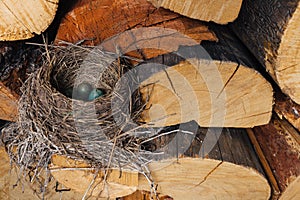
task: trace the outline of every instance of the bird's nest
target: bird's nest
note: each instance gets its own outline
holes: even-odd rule
[[[18,165],[26,174],[31,173],[32,179],[39,176],[40,172],[47,168],[53,154],[65,155],[75,159],[83,160],[99,168],[114,168],[131,169],[146,173],[146,164],[149,160],[149,152],[141,148],[142,141],[150,138],[144,138],[139,135],[149,133],[149,129],[144,129],[139,117],[141,112],[144,108],[145,103],[142,99],[139,90],[132,91],[140,81],[135,78],[134,74],[122,76],[133,68],[127,58],[111,53],[105,52],[98,48],[84,47],[71,45],[66,47],[52,47],[45,50],[45,60],[42,67],[29,77],[22,88],[22,95],[19,101],[19,120],[3,130],[2,139],[12,161]],[[75,89],[82,84],[88,84],[94,88],[100,89],[103,95],[95,99],[84,100],[78,97]],[[151,128],[150,135],[155,135],[157,130]],[[72,96],[67,91],[73,88]]]

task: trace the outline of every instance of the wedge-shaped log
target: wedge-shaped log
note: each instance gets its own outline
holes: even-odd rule
[[[18,0],[20,1],[12,0],[4,0],[0,2],[0,40],[5,41],[19,40],[31,38],[36,34],[40,34],[42,32],[46,30],[53,20],[55,16],[57,9],[59,0],[53,0],[49,1],[45,0]]]
[[[285,94],[291,97],[292,100],[299,104],[300,104],[300,40],[299,34],[300,30],[300,5],[299,0],[277,1],[268,0],[264,1],[256,0],[245,0],[241,9],[240,15],[232,25],[234,31],[251,51],[271,75],[278,84]]]
[[[161,196],[166,195],[175,199],[193,199],[198,198],[213,199],[217,198],[228,199],[268,199],[270,196],[270,188],[267,181],[264,176],[262,168],[251,145],[248,137],[244,130],[240,129],[224,129],[223,132],[219,129],[208,130],[206,129],[200,129],[187,151],[176,159],[176,150],[172,151],[167,146],[164,150],[173,152],[175,157],[151,162],[148,166],[151,173],[151,177],[154,182],[154,187]],[[136,179],[131,179],[135,177],[136,172],[122,172],[118,168],[108,174],[106,181],[103,180],[103,172],[98,173],[91,166],[77,162],[76,168],[71,168],[61,163],[75,163],[64,157],[60,157],[64,161],[60,161],[53,159],[53,164],[50,168],[51,173],[59,182],[63,181],[64,185],[70,188],[83,193],[82,186],[89,186],[85,183],[90,183],[92,187],[90,188],[91,194],[97,196],[115,197],[115,190],[113,186],[113,182],[118,182],[119,186],[117,190],[122,189],[124,193],[129,193],[138,188],[139,190],[150,191],[150,184],[143,174],[138,174],[138,186],[136,187]],[[172,136],[164,136],[152,142],[158,146],[165,144],[172,139]],[[179,140],[178,145],[179,150],[182,144],[190,139],[186,134],[179,134],[174,137]],[[211,149],[207,148],[204,138],[207,137],[206,140],[214,141],[216,145]],[[99,194],[98,187],[93,187],[98,184],[107,186],[103,192]],[[119,174],[119,176],[114,176],[110,177],[110,174]],[[131,181],[131,187],[128,187],[128,181]],[[216,135],[220,136],[218,140]],[[73,184],[75,183],[84,183],[82,184]],[[217,132],[222,132],[221,135]]]
[[[203,60],[187,60],[154,75],[142,83],[142,92],[144,97],[148,99],[147,106],[142,115],[143,120],[149,124],[158,127],[168,126],[193,120],[197,121],[200,126],[209,127],[251,127],[268,123],[272,110],[272,89],[268,82],[258,73],[250,68],[230,62],[211,61]]]
[[[176,12],[191,18],[198,19],[204,21],[211,21],[215,22],[219,24],[226,24],[233,21],[237,18],[242,4],[242,0],[217,1],[203,0],[147,0],[153,3],[157,7],[162,7]]]

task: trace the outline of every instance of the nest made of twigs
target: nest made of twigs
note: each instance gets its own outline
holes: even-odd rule
[[[17,165],[34,173],[33,177],[38,176],[41,169],[47,168],[53,154],[66,155],[75,159],[80,159],[99,167],[119,167],[143,171],[145,165],[148,161],[140,147],[140,138],[135,138],[137,127],[131,125],[132,121],[139,126],[139,114],[144,108],[144,103],[138,90],[132,93],[131,86],[138,83],[134,76],[128,76],[121,84],[117,83],[123,75],[132,68],[131,64],[124,58],[113,53],[105,52],[98,48],[71,45],[66,47],[54,47],[46,49],[44,62],[40,69],[31,75],[24,84],[18,108],[19,114],[18,121],[3,130],[2,139],[11,158]],[[100,88],[104,91],[104,95],[92,101],[84,101],[66,96],[65,91],[69,88],[75,88],[78,84],[88,82],[96,88]],[[112,109],[112,101],[118,105]]]

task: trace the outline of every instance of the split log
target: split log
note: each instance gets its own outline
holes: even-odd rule
[[[273,193],[276,198],[282,194],[282,197],[279,199],[299,199],[300,195],[300,184],[298,184],[300,179],[300,137],[298,132],[287,122],[283,119],[279,119],[275,115],[270,124],[258,127],[253,128],[252,130],[248,130],[249,135],[253,144],[254,144],[256,151],[260,151],[259,156],[263,164],[268,175],[273,189]]]
[[[0,40],[5,41],[19,40],[26,39],[33,37],[35,34],[39,34],[45,30],[50,25],[54,18],[58,5],[58,0],[53,0],[49,1],[45,0],[23,0],[19,1],[13,0],[4,0],[0,2]]]
[[[20,172],[17,167],[10,165],[10,161],[8,156],[5,151],[4,147],[0,146],[0,199],[25,199],[38,200],[42,198],[42,188],[38,188],[29,182],[23,180],[19,180],[19,174]],[[52,179],[50,182],[46,191],[44,194],[44,200],[51,199],[56,199],[69,200],[69,199],[76,200],[81,200],[81,195],[70,189],[56,183],[56,181]],[[97,198],[91,197],[92,200]]]
[[[8,121],[16,121],[18,112],[17,110],[17,106],[18,96],[15,94],[1,82],[0,83],[0,119]]]
[[[242,4],[242,0],[219,1],[201,0],[182,0],[178,1],[174,0],[147,0],[153,3],[157,7],[162,7],[173,11],[181,14],[188,17],[205,21],[211,21],[215,22],[219,24],[226,24],[233,21],[237,18]]]
[[[300,52],[300,40],[299,36],[300,28],[300,5],[299,0],[279,1],[274,1],[268,0],[264,1],[256,0],[255,1],[245,0],[242,6],[239,17],[237,19],[232,25],[233,30],[248,47],[273,78],[278,84],[284,93],[291,97],[292,100],[299,104],[300,104]]]
[[[195,139],[191,141],[190,135],[178,133],[175,137],[178,142],[177,150],[187,142],[191,145],[184,154],[176,156],[176,149],[163,148],[162,151],[171,153],[175,157],[151,162],[148,166],[151,172],[151,176],[156,185],[157,192],[175,199],[194,199],[200,197],[207,199],[213,199],[217,198],[224,199],[268,199],[270,195],[270,189],[268,183],[263,174],[264,173],[247,136],[244,130],[240,129],[224,129],[219,139],[216,138],[220,129],[215,129],[207,131],[207,129],[200,129]],[[54,177],[60,182],[63,178],[65,184],[77,191],[82,191],[82,184],[71,184],[74,183],[86,183],[87,179],[93,183],[88,177],[94,174],[90,172],[95,168],[80,168],[78,164],[79,169],[70,168],[66,168],[62,165],[59,173],[59,168],[50,168]],[[138,190],[150,191],[150,184],[143,174],[138,174]],[[120,174],[119,184],[123,183],[125,187],[128,183],[128,180],[122,176],[129,176],[129,180],[133,180],[130,177],[136,172],[126,173],[117,172],[120,170],[116,168],[114,173]],[[174,135],[163,138],[159,138],[152,143],[158,147],[162,145],[166,145]],[[208,140],[217,144],[211,149],[205,145]],[[101,183],[101,174],[100,172],[94,183]],[[99,191],[93,190],[93,195],[99,195]],[[106,194],[114,194],[114,191],[108,190]],[[137,189],[134,187],[126,189],[132,193],[132,189]],[[208,135],[205,142],[204,140],[206,131]],[[75,171],[83,171],[80,175]],[[118,177],[112,177],[116,182]],[[111,186],[108,179],[107,185]],[[196,124],[190,123],[190,127]]]
[[[158,127],[167,126],[195,120],[200,126],[209,127],[251,127],[269,123],[272,113],[273,95],[271,86],[262,75],[255,70],[259,65],[242,44],[231,34],[227,28],[218,26],[216,27],[209,27],[215,32],[218,38],[219,42],[212,42],[204,41],[201,43],[204,50],[199,47],[182,47],[176,54],[187,58],[192,57],[186,61],[173,55],[164,55],[159,58],[146,61],[150,63],[155,62],[173,66],[163,70],[144,81],[141,85],[148,86],[141,89],[144,97],[148,99],[147,107],[143,113],[143,120],[149,124]],[[207,53],[199,53],[205,51]]]
[[[192,20],[167,10],[163,9],[157,9],[150,3],[145,0],[113,0],[115,1],[107,0],[102,1],[96,0],[80,0],[74,7],[64,18],[61,23],[54,43],[58,44],[62,41],[73,43],[83,42],[84,44],[93,45],[100,45],[104,40],[120,34],[126,31],[143,27],[157,27],[175,30],[182,34],[195,40],[195,43],[200,43],[200,41],[205,40],[215,41],[216,39],[215,35],[202,23],[196,20]],[[115,42],[114,46],[106,50],[115,52],[117,47],[123,53],[134,42],[139,40],[138,38],[134,38],[137,34],[132,34],[128,31],[127,38],[121,38]],[[137,55],[135,52],[135,57],[144,58],[151,58],[167,52],[162,50],[158,51],[159,45],[155,51],[141,49]],[[177,41],[169,35],[165,35],[161,40],[167,41],[170,37],[172,42]],[[146,34],[144,30],[141,37],[145,37]],[[148,33],[148,39],[151,37],[151,33]],[[178,49],[169,49],[172,51],[176,51]],[[153,36],[153,39],[160,39]],[[172,44],[171,47],[176,45]]]
[[[51,173],[56,180],[67,187],[73,189],[83,195],[86,191],[88,195],[92,195],[98,197],[106,197],[113,198],[125,196],[132,193],[136,191],[138,187],[138,173],[134,171],[123,171],[121,172],[117,169],[111,169],[107,171],[96,170],[86,163],[82,161],[75,161],[62,156],[55,155],[52,159],[52,163],[50,167]],[[104,177],[108,177],[107,178],[106,182],[103,181]]]
[[[275,103],[274,110],[280,118],[284,118],[288,121],[299,131],[300,131],[300,105],[299,105],[292,101],[289,97],[285,95],[281,92],[280,91],[276,91],[275,94]]]
[[[211,61],[212,63],[208,61],[187,60],[167,69],[167,70],[154,75],[142,83],[142,93],[145,99],[148,98],[147,106],[142,115],[143,120],[149,125],[157,127],[168,126],[194,120],[201,126],[208,127],[251,127],[268,123],[272,110],[272,88],[263,77],[253,70],[244,66],[240,66],[237,71],[237,64],[231,62]],[[218,73],[214,80],[208,80],[203,77],[208,77],[213,73]],[[219,93],[224,93],[223,98]],[[261,93],[266,95],[262,97]]]
[[[130,195],[123,197],[119,198],[119,200],[151,200],[151,193],[147,191],[141,191],[139,190]],[[158,196],[157,200],[172,200],[174,199],[170,197],[165,195],[158,195]]]

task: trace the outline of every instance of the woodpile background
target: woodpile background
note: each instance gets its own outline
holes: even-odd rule
[[[185,134],[172,134],[152,140],[154,150],[175,138],[177,148],[190,144],[183,154],[161,147],[173,157],[151,162],[148,166],[155,184],[152,188],[144,175],[135,171],[115,169],[99,171],[83,160],[74,160],[63,155],[54,155],[48,165],[51,176],[45,192],[38,184],[21,179],[19,170],[9,159],[4,144],[0,143],[0,199],[83,199],[117,199],[121,200],[154,199],[267,199],[294,200],[300,199],[300,20],[300,0],[277,1],[273,0],[236,0],[224,1],[194,0],[81,0],[74,1],[44,0],[2,0],[0,4],[0,125],[1,129],[18,120],[18,99],[22,95],[20,88],[29,76],[41,66],[43,53],[38,44],[48,44],[63,45],[69,44],[97,46],[107,39],[127,31],[133,34],[139,28],[160,28],[171,29],[189,37],[195,42],[166,51],[159,48],[138,48],[143,42],[143,34],[139,37],[126,36],[122,42],[116,40],[118,47],[104,46],[109,51],[126,51],[131,40],[138,50],[129,52],[127,55],[148,63],[157,63],[169,66],[162,71],[153,74],[141,84],[141,94],[146,98],[151,83],[160,83],[151,87],[151,95],[141,116],[144,123],[157,127],[175,127],[183,122],[187,131],[193,132],[197,136],[192,138]],[[172,35],[164,35],[159,38],[148,36],[148,43],[159,44],[166,42],[176,45],[185,40]],[[202,58],[197,58],[195,52],[199,50],[199,45],[210,55],[212,63],[217,67],[220,77],[214,77],[210,65]],[[221,78],[223,84],[217,84],[214,95],[207,85],[207,78]],[[211,121],[211,116],[223,110],[225,106],[226,112],[221,117]],[[226,93],[224,104],[214,104],[222,93]],[[203,143],[208,140],[217,144],[209,150]],[[184,59],[177,57],[173,52],[188,52]],[[195,69],[194,65],[203,67],[201,73]],[[188,86],[182,83],[180,76],[189,82]],[[168,116],[163,120],[158,120],[163,116]],[[196,126],[198,130],[189,129]]]

